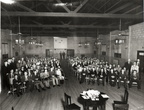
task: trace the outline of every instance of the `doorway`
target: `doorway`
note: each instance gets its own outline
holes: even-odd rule
[[[67,49],[67,56],[70,57],[74,57],[74,49]]]
[[[143,72],[144,70],[144,51],[137,51],[137,59],[140,59],[140,67]]]
[[[50,50],[48,49],[46,49],[46,57],[50,57]]]

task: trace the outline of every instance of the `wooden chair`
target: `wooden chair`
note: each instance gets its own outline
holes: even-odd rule
[[[11,85],[10,86],[10,91],[8,91],[8,94],[12,94],[13,96],[15,94],[17,89],[13,87],[15,86]]]
[[[118,83],[117,81],[118,85],[118,87],[119,89],[122,84],[123,84],[126,89],[128,84],[127,81],[128,83],[128,77],[127,79],[126,73],[124,69],[123,68],[120,72],[120,74],[118,76]]]
[[[114,109],[112,110],[128,110],[129,108],[129,104],[114,104],[113,107],[114,105]]]
[[[128,100],[129,93],[128,93],[127,89],[125,89],[124,96],[122,101],[114,101],[113,105],[113,109],[116,110],[128,110],[129,107]]]
[[[10,90],[8,92],[9,95],[10,93],[14,95],[16,91],[16,88],[14,88],[13,83],[13,78],[10,78],[9,81],[10,86]]]
[[[80,107],[74,103],[71,103],[71,96],[70,96],[65,93],[64,94],[65,101],[64,110],[80,110]]]
[[[102,83],[104,87],[105,83],[105,74],[103,68],[99,71],[98,75],[97,84],[100,85],[98,84]]]
[[[135,70],[134,69],[131,73],[130,77],[130,81],[129,85],[130,89],[132,86],[137,86],[138,90],[139,89],[141,88],[140,84],[141,86],[140,82],[139,73]]]
[[[14,108],[13,106],[11,110],[14,110]]]
[[[109,78],[109,82],[111,86],[116,86],[117,80],[117,71],[116,71],[113,69],[110,70]]]
[[[84,72],[81,73],[80,83],[86,82],[86,73]]]

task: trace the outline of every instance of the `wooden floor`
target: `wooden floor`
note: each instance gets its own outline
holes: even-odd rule
[[[84,83],[83,84],[79,84],[78,81],[72,73],[70,72],[66,63],[66,61],[62,61],[62,65],[68,79],[69,80],[66,80],[64,84],[59,87],[53,87],[44,91],[39,92],[35,90],[32,92],[28,92],[23,94],[22,96],[18,97],[15,95],[7,95],[7,91],[3,91],[0,95],[0,110],[11,110],[12,105],[14,108],[14,110],[63,110],[63,104],[64,92],[72,96],[72,101],[77,104],[81,107],[81,110],[83,110],[82,105],[78,102],[77,98],[78,99],[80,92],[89,88],[93,88],[105,93],[110,96],[109,100],[107,102],[106,106],[106,110],[113,110],[112,107],[113,100],[121,100],[121,95],[123,95],[124,89],[122,86],[120,89],[117,89],[117,87],[112,87],[108,85],[102,86],[103,85],[98,86],[97,84],[93,85],[88,85]],[[141,89],[139,90],[135,87],[130,88],[132,89],[128,89],[129,93],[129,100],[128,102],[130,106],[130,109],[128,110],[144,110],[144,77],[141,78],[143,79]],[[142,108],[143,106],[143,109],[139,109]]]

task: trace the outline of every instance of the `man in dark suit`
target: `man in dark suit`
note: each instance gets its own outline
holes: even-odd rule
[[[128,76],[128,79],[130,79],[130,72],[132,64],[131,60],[129,58],[127,62],[125,62],[124,67],[126,68],[126,72]]]
[[[15,71],[17,67],[17,64],[15,58],[13,57],[11,61],[11,65],[13,70]]]
[[[2,77],[2,85],[3,89],[7,88],[9,91],[9,86],[8,73],[9,72],[8,69],[8,62],[6,61],[5,60],[4,65],[3,64],[1,69]]]
[[[16,88],[16,93],[19,98],[19,95],[22,95],[22,92],[20,88],[22,83],[21,84],[21,79],[17,76],[19,75],[15,75],[14,77],[13,84],[14,88]]]

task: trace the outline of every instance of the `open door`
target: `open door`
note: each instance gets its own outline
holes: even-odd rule
[[[48,49],[46,49],[46,57],[50,57],[50,50]]]
[[[74,57],[74,49],[67,49],[67,56],[70,57]]]
[[[137,51],[137,59],[140,59],[140,67],[142,70],[143,72],[144,70],[144,51]]]

